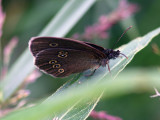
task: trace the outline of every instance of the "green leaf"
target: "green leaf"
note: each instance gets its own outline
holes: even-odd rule
[[[96,97],[102,95],[104,91],[104,97],[109,98],[109,97],[113,97],[117,95],[130,93],[131,92],[142,89],[148,89],[152,88],[154,84],[155,85],[160,84],[159,77],[159,72],[154,70],[154,72],[146,71],[144,71],[145,78],[140,75],[135,77],[135,75],[140,74],[139,71],[133,72],[133,71],[128,74],[118,78],[118,80],[113,80],[112,78],[113,78],[121,71],[122,71],[125,66],[133,59],[134,55],[142,49],[147,45],[148,45],[151,40],[160,33],[160,28],[158,28],[142,37],[140,37],[123,46],[119,48],[121,52],[128,56],[128,59],[123,58],[119,58],[110,61],[111,75],[108,71],[107,68],[100,68],[93,76],[89,77],[81,76],[78,80],[74,82],[69,82],[65,87],[65,85],[54,94],[51,96],[45,101],[40,104],[38,104],[33,107],[27,108],[17,111],[16,111],[5,117],[1,119],[4,120],[19,120],[17,119],[29,120],[27,119],[34,120],[45,119],[49,116],[53,116],[54,115],[60,118],[63,116],[65,116],[62,118],[66,118],[70,119],[75,118],[80,118],[85,119],[89,114],[93,108],[93,104],[95,104],[95,106],[97,102],[100,97]],[[81,106],[85,106],[83,107],[81,109]],[[85,114],[85,117],[82,116]],[[143,85],[142,83],[143,80]]]
[[[94,108],[97,104],[102,95],[102,92],[99,96],[99,94],[94,96],[95,97],[91,100],[92,99],[85,100],[86,102],[87,103],[83,104],[83,98],[80,99],[70,106],[69,106],[60,113],[57,114],[53,113],[51,114],[53,115],[46,119],[48,120],[52,120],[53,118],[57,118],[65,120],[65,119],[82,120],[83,120],[89,116],[89,114]],[[80,81],[78,80],[77,82],[77,78],[73,79],[74,81],[76,80],[75,84],[74,82],[73,84],[72,81],[70,81],[68,82],[59,89],[58,90],[58,91],[51,96],[45,101],[43,102],[46,103],[55,99],[56,96],[58,95],[58,96],[62,94],[60,93],[63,93],[67,88],[68,87],[74,86],[74,87],[78,86]]]
[[[61,37],[68,33],[70,29],[74,26],[93,4],[96,1],[94,0],[83,0],[79,1],[75,0],[70,0],[66,2],[66,3],[57,14],[46,27],[41,33],[40,36],[57,36]],[[28,48],[25,51],[20,57],[14,64],[12,68],[11,68],[9,72],[4,79],[0,84],[0,103],[1,101],[3,102],[7,100],[22,83],[24,81],[28,74],[32,72],[35,67],[34,68],[33,62],[33,58]]]

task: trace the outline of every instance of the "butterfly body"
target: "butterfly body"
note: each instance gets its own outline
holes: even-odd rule
[[[35,64],[38,68],[51,75],[55,77],[64,77],[74,73],[77,73],[82,72],[89,69],[97,69],[101,66],[105,67],[107,63],[109,69],[109,66],[108,64],[110,59],[114,59],[118,57],[121,54],[119,50],[115,51],[111,49],[105,49],[102,47],[91,43],[70,39],[65,38],[47,37],[35,37],[30,40],[29,45],[31,52],[35,58]]]

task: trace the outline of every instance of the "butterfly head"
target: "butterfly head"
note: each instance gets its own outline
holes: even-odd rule
[[[106,56],[106,59],[110,60],[111,59],[115,59],[120,55],[120,51],[118,50],[115,51],[111,49],[106,49],[104,52]]]

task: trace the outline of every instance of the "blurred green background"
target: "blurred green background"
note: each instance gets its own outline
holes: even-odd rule
[[[11,57],[11,61],[9,67],[13,66],[12,65],[23,52],[27,48],[28,50],[28,42],[31,37],[38,35],[51,19],[61,8],[65,4],[66,0],[6,0],[2,1],[3,8],[6,13],[6,18],[5,23],[3,28],[2,45],[2,50],[7,44],[11,38],[15,36],[19,38],[18,44],[14,50]],[[105,99],[101,100],[98,104],[96,108],[97,111],[103,110],[110,114],[121,117],[125,120],[160,120],[160,100],[157,98],[151,99],[150,95],[154,94],[154,89],[152,93],[147,93],[141,92],[128,95],[105,100]],[[140,8],[138,12],[134,14],[133,18],[135,25],[131,30],[133,35],[129,36],[125,35],[122,39],[117,45],[117,47],[122,45],[137,37],[142,36],[152,30],[160,26],[160,17],[159,13],[160,9],[160,0],[130,0],[129,2],[138,4]],[[82,18],[65,37],[70,37],[76,33],[83,33],[85,28],[93,24],[98,21],[99,16],[106,14],[106,15],[114,10],[112,6],[105,0],[97,0],[97,1]],[[56,90],[67,81],[65,78],[61,79],[59,78],[53,79],[51,76],[43,74],[35,83],[29,85],[27,88],[31,90],[31,94],[28,98],[29,101],[32,102],[46,97],[53,93]],[[126,69],[131,68],[145,67],[146,69],[150,69],[150,67],[160,67],[160,56],[153,53],[151,45],[152,43],[156,43],[159,47],[160,43],[159,36],[153,40],[149,46],[136,55],[132,62],[128,65]],[[116,23],[109,31],[110,35],[109,39],[96,41],[95,43],[101,45],[106,48],[111,48],[114,43],[120,36],[124,30],[120,23]],[[115,6],[117,5],[117,1],[115,0]],[[138,34],[133,34],[135,30]]]

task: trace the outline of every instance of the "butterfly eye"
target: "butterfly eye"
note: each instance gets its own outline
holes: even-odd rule
[[[58,57],[63,58],[67,57],[67,55],[65,54],[59,54]]]
[[[54,63],[53,68],[60,68],[62,66],[59,64],[55,64]]]
[[[58,57],[63,58],[67,57],[68,52],[60,51],[58,55]]]
[[[59,74],[60,73],[63,73],[64,71],[64,69],[58,69]]]
[[[51,60],[50,59],[49,64],[54,64],[58,62],[55,60]]]
[[[53,47],[57,47],[59,45],[56,43],[50,43],[49,46]]]

